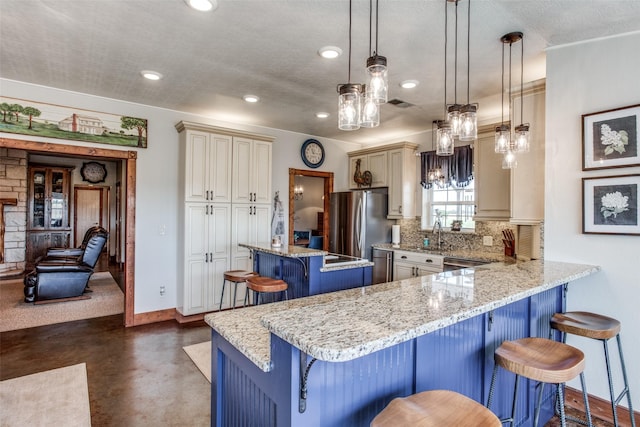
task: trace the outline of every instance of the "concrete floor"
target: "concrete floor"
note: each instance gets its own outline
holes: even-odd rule
[[[210,385],[181,347],[210,340],[210,328],[202,322],[185,326],[170,321],[124,329],[122,315],[112,316],[7,332],[0,334],[0,381],[47,370],[85,362],[87,369],[92,426],[210,426]]]

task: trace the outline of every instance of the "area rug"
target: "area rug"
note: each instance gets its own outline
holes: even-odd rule
[[[86,365],[84,363],[51,370],[7,380],[0,382],[0,426],[5,427],[42,426],[63,426],[70,427],[91,426],[91,420]]]
[[[184,350],[187,354],[192,360],[196,366],[202,373],[207,379],[211,383],[211,341],[201,343],[183,347]]]
[[[24,302],[23,285],[22,279],[4,280],[0,281],[0,332],[59,323],[83,319],[119,314],[124,312],[124,295],[119,287],[109,272],[95,272],[88,283],[92,291],[90,299],[60,302],[38,305]]]

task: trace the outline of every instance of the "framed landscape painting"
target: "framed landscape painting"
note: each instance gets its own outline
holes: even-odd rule
[[[0,113],[3,117],[0,121],[0,132],[12,133],[25,135],[100,143],[130,147],[147,148],[147,120],[145,119],[99,112],[15,98],[0,96]]]
[[[638,147],[640,116],[640,105],[634,105],[628,107],[582,115],[583,152],[583,170],[590,170],[610,168],[636,166],[640,165],[640,156]]]
[[[640,235],[640,210],[638,205],[640,198],[640,174],[603,177],[583,178],[583,234],[607,234]]]

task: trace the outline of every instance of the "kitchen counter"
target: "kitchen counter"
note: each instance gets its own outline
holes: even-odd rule
[[[256,250],[275,255],[293,258],[298,258],[318,256],[323,256],[328,254],[328,252],[317,249],[311,249],[301,246],[289,245],[284,243],[279,247],[273,247],[269,242],[263,243],[249,244],[239,243],[239,246],[247,248],[252,250]]]
[[[428,247],[428,248],[405,245],[399,245],[399,247],[395,247],[389,243],[372,244],[372,247],[380,249],[393,251],[398,250],[437,255],[441,255],[447,257],[457,258],[481,261],[494,262],[515,263],[516,261],[514,258],[505,256],[503,253],[493,252],[478,250],[475,251],[463,249],[438,249],[434,247]]]
[[[478,315],[557,286],[597,272],[600,268],[596,266],[537,260],[524,262],[494,263],[475,268],[442,273],[278,303],[238,310],[213,313],[206,316],[205,321],[217,332],[266,373],[270,368],[269,336],[271,332],[313,357],[324,361],[342,361],[351,360]]]

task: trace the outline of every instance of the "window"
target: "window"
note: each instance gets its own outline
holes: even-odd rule
[[[441,188],[435,185],[428,189],[423,189],[422,225],[422,229],[431,229],[435,223],[436,215],[436,210],[440,210],[442,227],[451,227],[452,221],[457,220],[462,221],[462,229],[475,230],[475,224],[473,217],[475,208],[474,191],[474,181],[470,181],[468,185],[464,187],[458,188],[455,185],[447,186]]]

